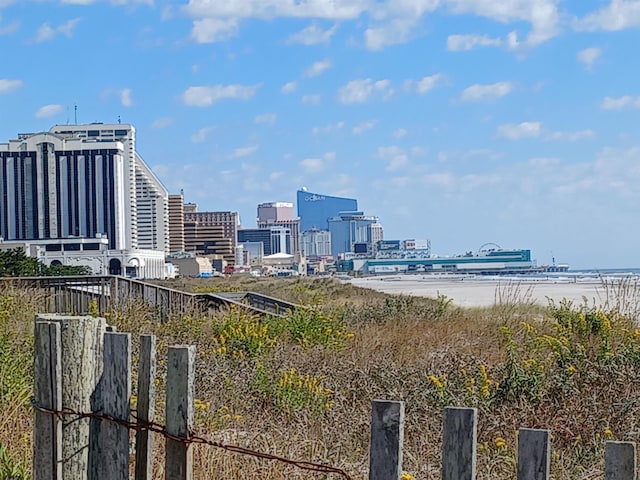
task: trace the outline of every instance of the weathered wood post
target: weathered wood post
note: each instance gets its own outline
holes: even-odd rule
[[[551,452],[550,437],[550,430],[520,428],[518,436],[518,480],[549,480],[550,470],[550,456]]]
[[[155,421],[155,401],[156,391],[155,387],[156,365],[156,337],[152,335],[141,335],[140,340],[140,355],[138,371],[138,390],[136,412],[137,421],[139,425],[149,424]],[[153,453],[153,437],[148,430],[139,429],[136,433],[136,449],[135,480],[152,480]]]
[[[193,451],[190,444],[179,439],[188,440],[193,426],[194,409],[195,375],[195,346],[175,346],[169,348],[168,354],[167,371],[166,406],[166,429],[168,434],[178,439],[166,438],[165,480],[193,480]]]
[[[369,480],[399,480],[402,473],[402,459],[404,428],[404,402],[396,401],[374,400],[372,406],[370,461]]]
[[[636,472],[637,463],[636,446],[634,442],[622,442],[606,441],[605,460],[605,480],[636,480],[637,476]]]
[[[442,480],[475,480],[476,476],[477,423],[477,408],[446,407],[444,416],[442,459]]]
[[[84,413],[101,410],[101,402],[98,385],[102,373],[103,357],[103,338],[106,327],[106,319],[87,316],[68,316],[56,314],[37,314],[36,322],[56,322],[60,324],[62,352],[62,407]],[[65,415],[63,423],[62,438],[63,479],[87,480],[89,475],[89,441],[92,422],[89,418],[82,418],[72,415]]]
[[[37,406],[54,411],[62,409],[61,338],[61,331],[60,324],[55,322],[36,322],[35,329],[34,390],[34,400]],[[34,480],[62,480],[62,420],[56,415],[36,410],[34,416],[34,445],[33,476]]]
[[[115,420],[129,421],[130,415],[131,380],[131,337],[129,333],[118,333],[106,332],[104,338],[104,369],[101,383],[102,409],[102,414]],[[109,421],[102,421],[100,427],[97,438],[91,438],[90,449],[96,460],[97,474],[94,479],[107,480],[128,480],[130,464],[129,459],[129,428],[125,425]]]

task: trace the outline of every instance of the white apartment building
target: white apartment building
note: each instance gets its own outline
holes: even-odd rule
[[[16,139],[0,145],[0,198],[6,199],[0,205],[0,238],[6,241],[63,239],[74,238],[107,238],[109,250],[136,250],[168,252],[168,192],[135,151],[135,128],[130,124],[87,124],[82,125],[58,125],[45,132],[18,135]]]

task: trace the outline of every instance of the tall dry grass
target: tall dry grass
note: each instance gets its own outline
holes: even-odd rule
[[[135,362],[138,333],[153,333],[158,336],[159,356],[158,415],[162,413],[166,350],[169,345],[189,343],[197,346],[196,429],[212,439],[286,457],[329,464],[345,469],[354,478],[367,479],[371,399],[405,400],[406,410],[404,468],[417,479],[439,478],[440,450],[443,406],[473,406],[480,409],[478,479],[514,479],[516,456],[516,431],[519,427],[550,428],[554,435],[553,475],[555,479],[603,478],[603,450],[606,439],[634,440],[640,421],[640,382],[636,374],[640,361],[640,331],[636,331],[633,316],[606,309],[564,303],[542,308],[527,302],[527,291],[503,284],[493,308],[456,309],[445,297],[430,299],[386,295],[331,280],[244,278],[173,283],[172,287],[203,291],[251,290],[313,306],[314,310],[284,319],[258,319],[234,310],[205,316],[196,312],[157,323],[152,309],[134,300],[116,312],[105,312],[120,331],[133,332]],[[195,446],[196,478],[306,479],[314,476],[277,462],[267,462],[205,446]],[[11,306],[3,318],[14,351],[30,357],[31,325],[40,300],[37,293],[0,292],[0,300]],[[0,428],[0,443],[6,447],[12,465],[21,463],[30,449],[31,412],[27,403],[8,414],[11,420]],[[159,438],[155,466],[156,478],[162,478],[162,445]],[[23,376],[30,382],[29,362]]]

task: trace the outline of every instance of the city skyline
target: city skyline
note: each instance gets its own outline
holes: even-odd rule
[[[574,268],[640,267],[635,245],[640,207],[640,136],[636,128],[640,107],[639,66],[633,61],[640,23],[640,1],[474,0],[305,1],[187,2],[65,0],[48,2],[0,1],[0,42],[5,59],[0,78],[0,144],[21,134],[47,131],[54,125],[95,122],[133,124],[137,132],[137,151],[170,193],[185,192],[185,201],[197,203],[203,211],[239,211],[243,226],[255,226],[256,206],[264,202],[293,202],[298,189],[356,199],[360,210],[379,218],[388,239],[429,238],[435,254],[452,255],[474,250],[491,241],[505,248],[529,248],[538,263],[567,262]]]

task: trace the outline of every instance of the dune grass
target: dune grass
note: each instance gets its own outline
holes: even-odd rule
[[[345,469],[354,478],[367,479],[371,399],[403,400],[406,407],[404,469],[419,480],[439,478],[442,418],[444,405],[477,407],[479,411],[478,479],[514,479],[518,427],[551,428],[553,435],[552,477],[558,479],[603,478],[605,440],[635,440],[640,422],[640,380],[637,373],[640,362],[640,333],[633,315],[563,302],[543,308],[527,302],[527,292],[515,284],[496,293],[496,303],[492,308],[459,309],[444,297],[433,299],[386,295],[328,279],[217,279],[170,282],[172,287],[194,291],[255,291],[311,307],[283,318],[257,318],[235,309],[206,316],[194,312],[162,323],[154,321],[152,310],[139,302],[131,302],[118,312],[108,312],[110,323],[134,335],[151,332],[158,336],[160,377],[159,390],[162,401],[164,361],[167,345],[188,343],[197,346],[196,393],[196,429],[213,439],[291,458],[324,463]],[[3,473],[15,468],[15,479],[29,478],[32,423],[30,410],[33,318],[42,299],[37,291],[4,290],[0,292],[0,409],[0,478],[13,478]],[[262,461],[203,446],[195,446],[195,478],[310,479],[313,475],[279,463]],[[611,289],[611,305],[625,305],[633,313],[631,289]],[[162,445],[158,438],[155,472],[162,479]],[[627,297],[613,302],[613,293]],[[164,402],[158,401],[159,415]]]

